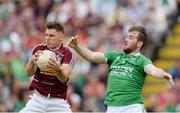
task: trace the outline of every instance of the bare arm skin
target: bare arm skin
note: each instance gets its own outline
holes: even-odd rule
[[[163,69],[157,67],[152,64],[149,64],[145,66],[144,69],[145,72],[153,76],[154,77],[159,78],[163,78],[169,81],[171,85],[172,84],[174,87],[174,81],[173,83],[172,75],[171,75],[163,70]]]
[[[70,46],[72,48],[80,55],[85,59],[92,62],[97,63],[106,63],[106,60],[104,54],[100,52],[94,52],[89,49],[85,47],[84,47],[78,43],[78,38],[80,37],[76,36],[71,38],[68,40],[68,46]]]

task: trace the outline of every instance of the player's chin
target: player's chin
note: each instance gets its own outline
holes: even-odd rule
[[[48,48],[53,49],[55,49],[55,46],[52,44],[47,44]]]

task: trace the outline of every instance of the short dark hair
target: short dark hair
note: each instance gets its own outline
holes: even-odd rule
[[[148,34],[147,36],[146,29],[142,26],[132,26],[131,28],[130,26],[129,32],[131,32],[135,31],[139,32],[138,39],[138,41],[142,41],[143,43],[142,47],[140,48],[142,48],[146,45],[148,38]]]
[[[45,25],[47,29],[55,29],[56,31],[64,33],[64,27],[60,24],[57,22],[53,21],[51,22],[47,22],[46,25]]]

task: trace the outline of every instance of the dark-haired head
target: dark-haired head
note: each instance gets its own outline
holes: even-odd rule
[[[62,44],[65,36],[64,35],[64,29],[62,25],[57,22],[53,21],[54,22],[47,22],[45,28],[46,26],[45,35],[45,42],[50,49],[52,49],[59,48]]]
[[[64,27],[60,24],[58,22],[52,21],[54,22],[47,22],[45,26],[46,26],[47,29],[55,29],[56,31],[64,33]]]
[[[142,26],[134,26],[130,27],[130,28],[128,32],[132,32],[135,31],[139,32],[139,34],[137,38],[138,38],[138,41],[142,41],[143,43],[142,48],[141,46],[141,50],[146,44],[148,39],[148,34],[147,36],[146,29]]]

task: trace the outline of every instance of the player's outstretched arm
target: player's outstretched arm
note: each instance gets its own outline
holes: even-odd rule
[[[78,38],[80,37],[76,36],[75,37],[71,37],[68,41],[68,46],[69,46],[74,49],[77,53],[87,60],[95,63],[106,63],[105,57],[103,53],[99,52],[94,52],[85,47],[84,47],[78,43]]]
[[[153,76],[154,77],[159,78],[163,78],[169,81],[169,83],[173,85],[174,87],[174,81],[173,83],[172,75],[171,75],[163,70],[163,69],[157,67],[152,64],[149,64],[145,66],[144,69],[145,72]]]

